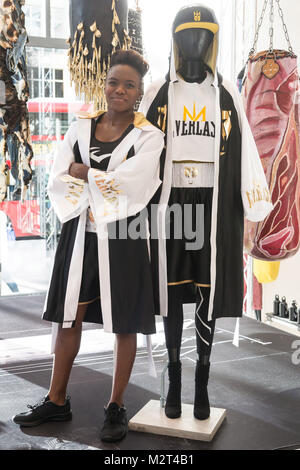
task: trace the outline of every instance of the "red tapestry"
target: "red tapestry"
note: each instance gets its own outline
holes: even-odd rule
[[[294,255],[298,250],[300,243],[299,229],[300,223],[300,165],[299,124],[299,77],[297,69],[297,57],[286,52],[275,50],[273,54],[267,57],[267,52],[257,54],[249,60],[246,79],[243,86],[242,93],[246,113],[255,139],[272,197],[274,209],[262,222],[256,223],[245,221],[245,250],[252,256],[258,259],[272,261],[285,259]]]

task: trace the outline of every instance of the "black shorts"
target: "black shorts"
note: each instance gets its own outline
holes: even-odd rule
[[[175,224],[173,212],[170,213],[170,238],[166,240],[167,252],[168,285],[172,286],[192,283],[204,287],[210,287],[210,271],[211,249],[210,241],[213,188],[172,188],[168,205],[179,204],[182,208],[186,204],[192,208],[190,213],[182,210],[183,215],[182,220],[182,236],[179,240],[174,238],[174,230]],[[185,233],[185,226],[189,225],[192,231],[199,233],[199,220],[201,221],[201,229],[204,223],[204,245],[199,249],[195,249],[195,239],[186,238]],[[204,207],[204,217],[196,221],[196,205],[201,203]],[[187,244],[191,244],[188,248]]]
[[[111,294],[112,316],[112,332],[119,334],[132,334],[136,333],[151,334],[156,333],[153,299],[153,292],[147,241],[140,239],[135,240],[127,239],[109,239]],[[86,232],[85,237],[82,277],[79,299],[79,305],[88,305],[86,316],[84,321],[89,321],[103,324],[100,296],[99,268],[98,255],[98,239],[96,233]],[[88,314],[91,320],[86,320]]]
[[[88,304],[100,299],[99,267],[98,260],[98,253],[97,234],[92,232],[86,232],[85,235],[84,256],[83,261],[82,278],[79,299],[79,304]]]

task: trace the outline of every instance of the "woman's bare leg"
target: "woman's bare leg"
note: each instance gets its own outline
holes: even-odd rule
[[[136,334],[116,334],[115,364],[112,391],[109,403],[116,402],[119,406],[123,406],[123,395],[128,384],[130,377],[135,358],[136,352]]]
[[[65,401],[67,387],[73,363],[77,355],[80,348],[82,327],[82,322],[86,313],[87,305],[80,305],[78,307],[75,326],[72,328],[62,328],[60,325],[56,341],[55,350],[50,388],[48,393],[50,400],[58,405],[63,405]]]

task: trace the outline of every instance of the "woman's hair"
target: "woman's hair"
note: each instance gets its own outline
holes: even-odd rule
[[[119,49],[111,57],[111,62],[110,66],[112,67],[116,65],[126,65],[130,66],[136,70],[140,75],[142,79],[147,72],[149,68],[148,64],[143,57],[143,56],[136,51],[132,50],[123,50]]]

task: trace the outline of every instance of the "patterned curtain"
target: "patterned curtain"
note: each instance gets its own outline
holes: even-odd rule
[[[27,188],[32,176],[30,162],[33,156],[30,134],[27,105],[29,90],[27,80],[25,48],[27,41],[27,34],[25,28],[25,20],[22,8],[24,1],[12,0],[0,0],[0,118],[0,202],[6,198],[10,170],[15,182],[12,191],[11,200],[25,199]]]

